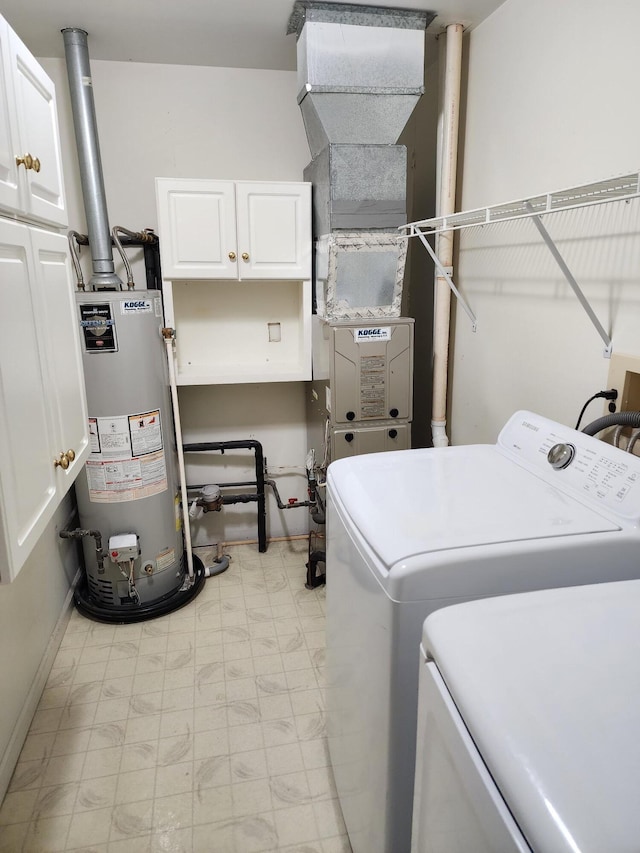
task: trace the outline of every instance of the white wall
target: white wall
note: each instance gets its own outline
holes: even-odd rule
[[[507,201],[639,170],[640,115],[634,107],[636,82],[640,74],[637,33],[640,29],[640,5],[624,0],[614,0],[604,5],[593,0],[509,0],[469,36],[466,108],[460,130],[464,135],[459,210]],[[494,441],[499,428],[514,410],[526,407],[573,426],[584,400],[607,386],[608,360],[603,358],[601,341],[528,222],[482,229],[462,238],[457,279],[478,319],[478,331],[473,335],[467,317],[458,309],[454,343],[451,432],[454,443]],[[640,355],[640,300],[637,294],[640,229],[640,208],[635,202],[546,218],[546,223],[604,326],[612,331],[614,351]],[[588,410],[587,423],[603,411],[595,404]]]
[[[92,61],[92,77],[104,178],[110,222],[136,230],[146,227],[157,228],[154,180],[156,176],[260,180],[302,180],[303,168],[311,159],[296,98],[296,73],[288,72]],[[180,389],[180,400],[185,441],[226,440],[250,437],[262,442],[272,475],[283,497],[306,498],[306,481],[303,474],[307,448],[303,383],[279,383],[275,384]],[[41,60],[56,83],[71,227],[79,231],[86,231],[64,60]],[[226,507],[221,514],[210,514],[193,528],[195,544],[257,538],[255,504]],[[232,455],[215,454],[188,466],[187,475],[189,483],[254,479],[253,454],[245,451]],[[268,500],[269,534],[275,536],[299,534],[308,531],[308,514],[303,508],[279,513],[273,500]]]
[[[296,99],[296,74],[289,72],[115,62],[91,60],[91,68],[99,138],[110,223],[136,228],[157,226],[154,180],[156,176],[260,180],[302,180],[302,172],[310,157],[300,111]],[[43,66],[56,84],[71,227],[85,228],[66,72],[64,60],[40,59]]]
[[[67,522],[73,523],[71,499],[68,495],[13,583],[0,586],[0,647],[4,651],[0,657],[0,689],[3,697],[0,703],[0,803],[4,795],[59,644],[69,612],[71,582],[79,567],[78,551],[75,543],[59,539],[58,532]]]

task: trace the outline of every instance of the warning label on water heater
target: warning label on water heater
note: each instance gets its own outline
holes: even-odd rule
[[[124,502],[148,497],[166,490],[168,485],[160,415],[159,409],[147,412],[89,419],[89,431],[92,451],[86,465],[90,501],[101,503]]]

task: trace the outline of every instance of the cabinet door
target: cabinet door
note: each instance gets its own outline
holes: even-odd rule
[[[0,474],[2,538],[5,552],[0,554],[0,580],[5,582],[14,578],[50,519],[58,503],[58,470],[54,468],[54,447],[52,438],[55,428],[49,410],[41,332],[38,322],[39,308],[34,302],[31,284],[33,271],[28,227],[0,219]]]
[[[239,278],[244,279],[309,279],[311,275],[311,189],[309,184],[266,183],[238,182],[236,188]]]
[[[22,157],[29,154],[40,162],[40,170],[28,169],[23,165],[18,168],[25,171],[25,197],[23,207],[28,214],[42,221],[63,225],[67,223],[54,86],[52,82],[22,42],[12,32],[12,72],[16,106],[18,130],[16,143],[21,147],[16,154]]]
[[[187,179],[180,180],[159,178],[156,183],[162,271],[164,279],[236,279],[238,275],[234,188],[233,182]]]
[[[63,235],[52,233],[33,228],[30,233],[35,264],[35,288],[37,306],[40,310],[41,338],[45,342],[46,374],[49,403],[58,442],[55,448],[56,457],[72,449],[75,457],[67,469],[58,468],[56,475],[61,498],[73,482],[89,453],[88,420],[81,352],[67,241]]]
[[[10,34],[9,28],[5,21],[0,16],[0,207],[13,211],[19,211],[20,205],[17,168],[15,158],[15,144],[12,138],[11,129],[16,126],[15,108],[11,83]]]

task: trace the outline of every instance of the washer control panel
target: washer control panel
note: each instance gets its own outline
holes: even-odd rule
[[[518,461],[553,485],[579,494],[593,503],[606,506],[617,515],[640,522],[640,458],[609,445],[596,438],[577,431],[530,412],[522,411],[514,414],[502,430],[498,439],[498,447],[516,457]]]

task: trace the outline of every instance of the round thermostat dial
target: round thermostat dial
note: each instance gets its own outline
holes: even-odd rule
[[[575,448],[572,444],[566,443],[557,443],[548,452],[547,458],[552,467],[557,470],[566,468],[572,461],[575,455]]]

